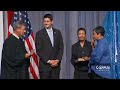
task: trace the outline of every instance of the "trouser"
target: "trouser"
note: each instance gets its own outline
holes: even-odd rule
[[[56,68],[52,68],[49,72],[48,70],[40,72],[40,79],[59,79],[60,69]]]
[[[89,79],[88,71],[87,70],[85,71],[75,69],[74,74],[74,79]]]
[[[107,79],[105,78],[104,78],[98,75],[92,70],[91,69],[90,78],[91,79]]]

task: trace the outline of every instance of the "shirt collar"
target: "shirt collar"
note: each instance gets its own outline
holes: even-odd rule
[[[48,29],[46,28],[47,31],[53,31],[53,29],[52,28]]]
[[[18,39],[20,38],[14,33],[12,35],[16,37]]]
[[[104,37],[98,40],[96,41],[98,42],[104,39]]]
[[[80,46],[80,39],[77,43],[77,46]],[[87,40],[85,40],[84,42],[84,46],[86,44]]]

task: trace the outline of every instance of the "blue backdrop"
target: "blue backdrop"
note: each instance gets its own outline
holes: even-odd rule
[[[118,11],[108,11],[104,20],[103,25],[106,31],[106,35],[105,36],[107,39],[110,45],[111,55],[111,62],[112,70],[111,68],[112,78],[115,79],[120,79],[120,12]]]

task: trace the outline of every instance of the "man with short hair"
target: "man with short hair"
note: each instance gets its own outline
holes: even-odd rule
[[[109,45],[106,39],[107,38],[104,38],[105,31],[103,27],[101,26],[96,27],[93,31],[93,37],[94,41],[97,41],[97,44],[93,50],[93,51],[90,57],[90,63],[89,61],[91,75],[91,79],[100,79],[111,78],[110,67],[111,62],[110,57],[110,52]]]
[[[53,16],[50,14],[45,14],[43,18],[44,28],[36,33],[36,37],[35,41],[36,45],[36,50],[39,57],[40,57],[39,64],[40,78],[43,79],[59,79],[60,69],[60,64],[62,59],[64,46],[63,45],[63,40],[60,30],[58,30],[54,28],[53,28],[52,24],[53,26]]]
[[[21,39],[25,32],[26,25],[21,21],[17,21],[13,26],[13,32],[14,30],[13,34],[12,34],[4,41],[2,53],[1,68],[1,78],[4,79],[29,79],[29,77],[28,68],[30,63],[29,59],[32,53],[30,54],[28,54],[25,48],[24,43],[22,40],[23,39]]]

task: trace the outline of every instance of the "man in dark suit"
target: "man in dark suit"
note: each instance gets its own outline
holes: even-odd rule
[[[29,77],[28,68],[30,63],[29,58],[30,57],[32,53],[30,54],[28,54],[25,48],[24,43],[21,38],[24,34],[26,26],[25,25],[22,21],[19,21],[15,23],[13,27],[14,33],[9,36],[5,41],[3,45],[2,55],[1,66],[1,78],[4,79],[29,79]]]
[[[89,79],[88,68],[89,57],[90,57],[92,51],[92,47],[90,42],[86,40],[86,30],[83,28],[79,28],[77,32],[78,38],[78,42],[72,45],[72,53],[71,62],[75,69],[74,74],[74,79]]]
[[[44,28],[36,33],[36,37],[35,41],[36,45],[36,50],[39,57],[40,57],[39,64],[40,78],[43,79],[59,79],[60,69],[60,65],[63,54],[63,50],[64,48],[63,43],[63,39],[60,31],[56,29],[52,28],[53,22],[53,16],[50,14],[46,14],[43,18]]]

